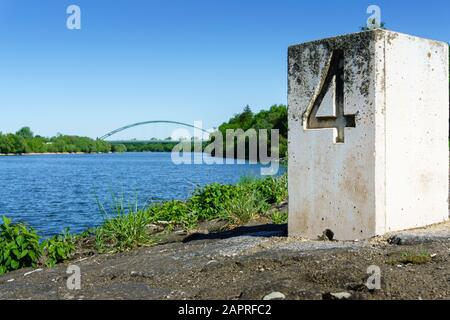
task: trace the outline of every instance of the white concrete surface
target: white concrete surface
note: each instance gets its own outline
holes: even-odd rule
[[[448,44],[378,29],[339,37],[321,40],[290,47],[289,52],[288,102],[289,124],[289,234],[314,239],[321,235],[327,229],[332,230],[335,239],[344,240],[363,239],[393,231],[423,226],[444,221],[448,218],[448,131],[449,105]],[[330,69],[338,65],[333,63],[343,51],[343,104],[348,126],[339,134],[337,128],[316,128],[322,126],[344,127],[345,118],[319,118],[325,116],[337,116],[339,105],[339,85],[334,76],[329,89],[320,90]],[[316,114],[317,120],[314,116],[314,103],[322,92],[326,92]],[[353,126],[351,118],[353,114],[355,119]]]

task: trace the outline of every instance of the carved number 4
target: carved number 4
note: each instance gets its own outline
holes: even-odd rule
[[[347,115],[344,114],[344,52],[341,50],[334,50],[332,53],[331,59],[325,79],[322,83],[319,93],[314,101],[310,110],[308,110],[306,125],[306,129],[322,129],[331,128],[336,129],[337,133],[335,136],[335,143],[344,143],[344,132],[346,127],[356,127],[355,114]],[[334,112],[335,116],[321,116],[317,117],[317,113],[324,98],[332,83],[333,79],[335,79],[335,95]]]

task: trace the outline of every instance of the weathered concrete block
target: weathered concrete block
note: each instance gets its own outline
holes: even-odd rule
[[[378,29],[289,47],[288,106],[289,122],[289,234],[317,239],[327,228],[333,232],[336,239],[346,240],[367,238],[387,232],[423,226],[448,219],[448,163],[449,77],[448,44]]]

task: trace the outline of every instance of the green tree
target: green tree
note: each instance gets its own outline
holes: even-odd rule
[[[24,138],[25,139],[30,139],[34,137],[34,134],[29,127],[24,127],[15,133],[17,134],[15,135],[20,136]]]
[[[232,130],[241,129],[245,131],[251,128],[255,129],[259,134],[259,130],[264,130],[278,129],[280,134],[279,138],[280,148],[279,146],[280,157],[285,157],[287,153],[287,134],[288,130],[287,125],[287,107],[284,105],[274,105],[269,108],[269,110],[262,110],[254,115],[249,106],[247,104],[242,113],[234,115],[228,122],[226,122],[219,126],[219,130],[225,138],[227,129],[234,129]],[[225,154],[229,147],[224,144],[224,156]],[[246,153],[247,151],[246,158],[248,155],[248,141],[246,141]],[[268,136],[270,140],[270,132]]]
[[[112,149],[111,147],[112,152],[115,152],[120,153],[125,152],[127,151],[127,147],[123,144],[116,144],[112,145]]]

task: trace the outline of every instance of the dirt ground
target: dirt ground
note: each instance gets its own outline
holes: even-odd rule
[[[108,255],[95,255],[70,262],[81,269],[81,290],[71,290],[67,288],[67,264],[44,270],[23,269],[0,277],[0,299],[261,299],[273,292],[280,292],[288,299],[324,299],[336,296],[328,294],[346,292],[346,299],[450,299],[450,222],[427,228],[393,234],[382,238],[353,242],[327,241],[312,241],[285,237],[286,225],[266,225],[242,227],[228,232],[190,235],[183,241],[143,248],[124,253]],[[369,275],[367,271],[372,264],[381,269],[381,289],[369,291],[365,284]]]

